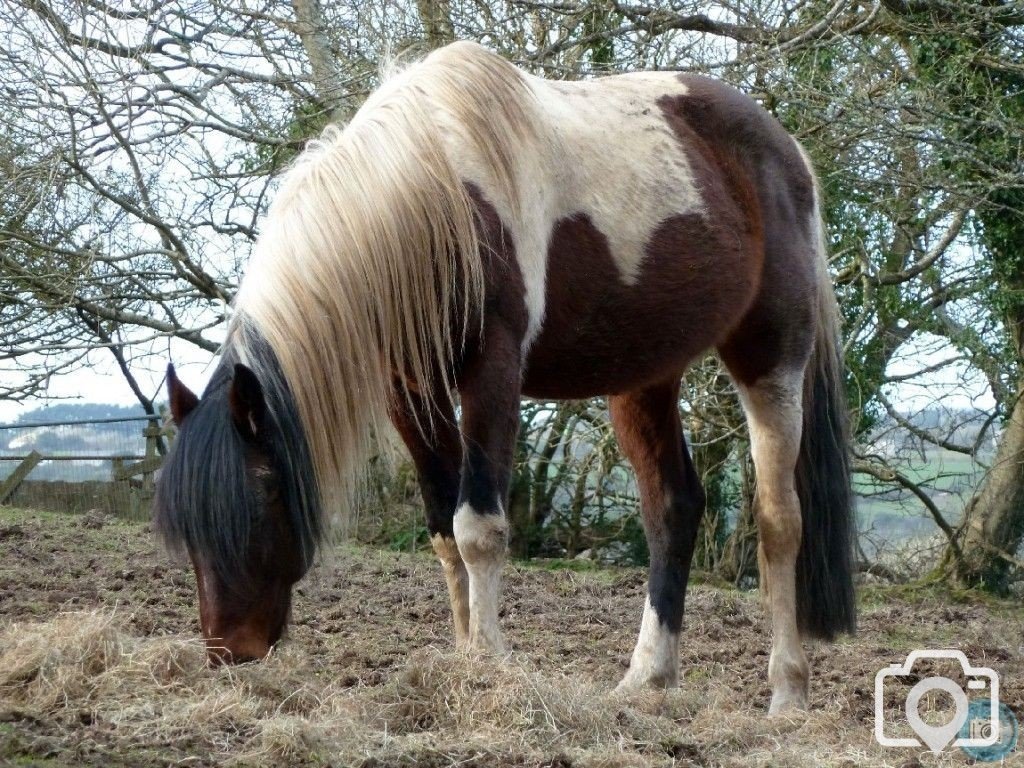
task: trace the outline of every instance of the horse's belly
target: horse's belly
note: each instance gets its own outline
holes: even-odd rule
[[[646,338],[618,338],[613,341],[596,339],[581,336],[576,341],[577,346],[560,347],[554,355],[547,349],[536,350],[528,357],[528,365],[523,385],[523,395],[540,399],[578,399],[622,392],[675,376],[681,376],[687,364],[701,350],[690,344],[681,343],[669,349]],[[677,334],[682,337],[685,332],[680,327]],[[711,343],[700,345],[707,348]]]
[[[530,397],[564,399],[617,393],[682,374],[687,364],[703,351],[721,341],[748,309],[758,285],[761,263],[759,247],[734,229],[725,233],[697,213],[670,217],[655,231],[647,244],[641,268],[633,281],[625,280],[607,246],[607,241],[585,215],[563,219],[554,229],[549,253],[543,325],[527,354],[522,392]]]

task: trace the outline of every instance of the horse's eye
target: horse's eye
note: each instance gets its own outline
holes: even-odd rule
[[[281,497],[281,492],[279,486],[275,483],[270,483],[265,486],[265,498],[268,503],[273,503],[279,501]]]

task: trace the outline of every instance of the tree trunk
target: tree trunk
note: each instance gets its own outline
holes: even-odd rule
[[[755,492],[755,482],[752,461],[749,451],[745,450],[740,452],[741,490],[740,508],[735,527],[726,540],[716,571],[718,576],[741,587],[747,580],[756,578],[758,569],[757,557],[758,533],[754,516]]]
[[[729,459],[735,447],[732,440],[724,439],[723,430],[717,426],[702,431],[698,439],[705,441],[691,447],[693,463],[702,483],[706,499],[706,505],[694,554],[694,563],[697,568],[711,571],[717,568],[723,555],[728,534],[727,514],[730,503],[727,485],[728,481]]]
[[[1024,245],[1024,216],[1016,210],[989,216],[986,221],[989,243],[1001,277],[1001,286],[1009,296],[1004,317],[1015,355],[1018,378],[1015,398],[1001,436],[995,459],[979,491],[967,506],[961,532],[960,554],[950,545],[942,563],[960,585],[984,587],[997,592],[1005,592],[1011,567],[1024,538],[1024,301],[1024,265],[1020,263],[1019,248]],[[998,196],[1024,203],[1024,190],[1018,190],[1015,195],[1004,193]]]
[[[417,0],[417,8],[427,41],[430,48],[437,48],[454,41],[455,37],[451,17],[451,13],[449,0]]]
[[[293,0],[292,4],[297,23],[297,32],[310,63],[313,85],[318,99],[331,113],[334,118],[341,111],[346,91],[343,78],[337,66],[337,60],[326,31],[326,26],[319,0]]]
[[[1011,380],[1016,380],[1016,398],[1000,404],[1009,412],[993,466],[967,508],[958,536],[946,549],[942,566],[955,582],[1005,591],[1010,568],[1024,535],[1024,371],[1024,260],[1021,255],[1024,244],[1024,187],[1020,182],[1020,158],[1024,147],[1018,133],[1009,133],[990,119],[996,98],[1000,113],[1012,121],[1024,117],[1024,94],[1020,72],[991,63],[991,54],[1006,51],[1020,21],[1013,3],[945,3],[942,16],[933,16],[939,5],[892,1],[884,3],[891,12],[912,22],[905,39],[920,81],[940,95],[950,113],[960,116],[949,125],[950,153],[945,160],[952,176],[970,185],[990,190],[984,204],[975,206],[981,242],[992,261],[994,282],[988,301],[1002,317],[1007,335],[1006,354]],[[940,24],[936,33],[921,33],[921,23]],[[972,148],[966,155],[956,149],[962,145]]]
[[[1005,591],[1010,562],[1004,555],[1014,557],[1024,535],[1024,398],[1019,397],[1005,426],[995,460],[979,493],[969,504],[961,542],[962,558],[958,562],[951,549],[947,551],[946,563],[951,566],[954,577],[962,585],[981,586],[997,591]],[[1024,380],[1021,384],[1024,395]]]

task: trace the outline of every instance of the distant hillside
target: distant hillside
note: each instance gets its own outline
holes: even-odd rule
[[[44,405],[21,414],[12,424],[24,424],[40,422],[65,421],[79,421],[92,419],[115,418],[146,415],[140,405],[122,405],[97,403],[59,402],[52,404]]]
[[[17,460],[3,458],[23,456],[34,449],[46,456],[140,456],[145,453],[144,420],[93,424],[76,424],[80,422],[103,419],[131,418],[146,415],[140,406],[88,403],[55,403],[23,413],[0,432],[0,479],[7,476],[18,464]],[[83,480],[110,479],[110,460],[93,459],[80,461],[45,461],[32,471],[31,480]],[[61,423],[55,426],[32,426],[38,424],[50,424]]]
[[[971,409],[951,409],[935,407],[918,411],[900,414],[900,418],[918,430],[923,430],[938,438],[963,445],[972,446],[978,443],[978,455],[984,460],[995,452],[1002,429],[998,423],[992,423],[986,413]],[[868,440],[885,455],[896,455],[902,452],[916,452],[922,455],[927,447],[918,436],[913,434],[887,415],[883,415],[876,424]],[[978,440],[982,429],[986,429],[984,439]]]

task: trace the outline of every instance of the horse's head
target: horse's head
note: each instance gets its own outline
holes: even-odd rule
[[[309,531],[303,524],[304,491],[295,469],[280,411],[288,408],[271,409],[259,378],[245,365],[223,360],[201,400],[177,379],[172,365],[168,370],[168,391],[171,410],[179,431],[159,477],[154,515],[158,529],[172,546],[186,549],[196,572],[200,609],[200,621],[211,663],[236,663],[264,658],[282,635],[289,615],[292,587],[307,571],[311,560]]]

